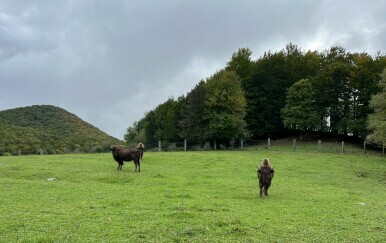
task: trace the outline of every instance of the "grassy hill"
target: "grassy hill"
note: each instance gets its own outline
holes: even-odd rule
[[[110,144],[120,143],[121,141],[107,134],[71,113],[61,108],[48,105],[33,105],[35,106],[24,107],[0,111],[0,153],[16,153],[20,148],[23,154],[37,153],[42,148],[45,153],[51,154],[69,152],[99,152],[108,150]]]

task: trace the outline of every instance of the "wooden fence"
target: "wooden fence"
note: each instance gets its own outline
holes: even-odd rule
[[[182,142],[176,143],[168,143],[160,141],[156,144],[145,144],[146,151],[193,151],[216,150],[261,150],[284,151],[294,151],[292,152],[301,151],[317,152],[324,153],[322,152],[341,153],[362,153],[366,154],[375,152],[385,154],[385,146],[377,146],[373,144],[368,144],[365,142],[361,144],[355,143],[346,143],[343,141],[324,141],[320,140],[314,141],[303,141],[295,139],[289,140],[272,140],[268,138],[267,140],[241,140],[229,143],[227,146],[213,142],[208,142],[199,144],[189,143],[186,139]],[[0,155],[38,155],[49,154],[42,148],[32,151],[24,150],[20,149],[12,153],[0,153]],[[61,154],[76,153],[73,151],[69,151],[66,147]]]
[[[323,141],[320,139],[316,141],[303,141],[295,139],[289,140],[272,140],[269,138],[266,140],[241,140],[226,147],[214,142],[210,142],[199,144],[189,144],[185,138],[184,142],[176,143],[167,143],[160,141],[156,144],[149,144],[145,145],[147,151],[183,151],[206,150],[219,150],[224,149],[228,150],[237,149],[256,149],[279,150],[292,150],[293,152],[306,150],[309,151],[327,152],[352,153],[354,152],[359,153],[365,153],[379,151],[385,155],[385,146],[378,146],[373,144],[369,144],[365,142],[363,144],[355,143],[346,143],[343,141]]]

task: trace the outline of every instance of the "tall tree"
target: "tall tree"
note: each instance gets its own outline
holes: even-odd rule
[[[147,114],[140,127],[134,130],[139,134],[145,134],[147,140],[154,141],[161,139],[179,139],[178,135],[191,141],[202,142],[211,136],[226,137],[219,127],[225,125],[221,123],[214,124],[215,118],[222,121],[227,119],[219,116],[221,109],[217,110],[220,106],[210,102],[209,97],[217,97],[212,88],[217,81],[210,81],[226,73],[233,73],[240,84],[243,91],[245,104],[245,115],[244,120],[247,125],[246,129],[251,131],[253,138],[259,138],[267,136],[285,136],[290,123],[282,119],[287,116],[282,116],[281,111],[286,106],[286,92],[293,84],[302,79],[308,79],[312,85],[316,110],[319,122],[318,130],[335,135],[353,135],[362,139],[369,133],[366,125],[367,117],[371,110],[369,103],[371,96],[378,92],[379,73],[386,67],[386,56],[379,54],[374,58],[365,53],[350,53],[340,47],[333,47],[321,53],[314,51],[303,52],[299,47],[290,43],[283,50],[273,53],[269,51],[257,60],[251,60],[252,51],[247,48],[241,48],[233,54],[225,69],[198,85],[177,105],[170,101],[166,102]],[[214,132],[208,128],[214,128]]]
[[[204,133],[207,127],[203,118],[204,108],[203,110],[206,95],[205,94],[204,81],[200,81],[186,96],[185,101],[181,109],[181,119],[179,122],[180,132],[180,136],[187,139],[188,141],[197,143],[204,142],[205,138]]]
[[[205,86],[206,93],[204,117],[208,125],[207,129],[205,130],[207,138],[212,140],[227,141],[245,136],[245,127],[246,125],[244,120],[246,101],[241,86],[241,82],[238,76],[235,72],[222,70],[214,75],[206,81]]]
[[[382,78],[380,83],[381,91],[377,94],[372,97],[370,103],[371,107],[374,109],[374,113],[370,115],[368,120],[369,128],[372,131],[368,138],[370,141],[381,144],[386,145],[386,70],[385,68],[382,74]]]
[[[320,68],[320,59],[316,52],[307,52],[306,54],[296,45],[289,43],[283,50],[273,53],[269,52],[264,54],[264,56],[257,60],[252,62],[250,78],[246,80],[243,86],[247,102],[246,115],[246,120],[248,128],[252,133],[255,138],[273,134],[283,134],[285,131],[280,111],[284,107],[287,89],[296,82],[302,79],[308,78],[316,74]]]
[[[282,111],[283,122],[285,127],[300,130],[298,131],[305,132],[311,130],[316,130],[320,123],[319,117],[316,109],[315,102],[315,98],[311,83],[308,79],[302,79],[291,86],[288,91],[286,100],[286,104]]]
[[[180,114],[181,106],[183,103],[184,97],[180,97],[176,100],[170,97],[167,101],[160,105],[155,109],[156,115],[156,119],[157,127],[155,135],[158,140],[163,140],[169,142],[176,142],[180,141],[178,121],[180,120],[181,116]]]
[[[263,57],[256,61],[254,65],[253,75],[251,81],[250,88],[247,93],[248,105],[246,121],[248,122],[248,128],[252,133],[254,137],[257,137],[280,133],[283,129],[283,124],[281,118],[280,110],[285,106],[285,94],[287,90],[295,81],[288,80],[288,70],[286,64],[286,58],[285,53],[283,51],[272,54],[271,52],[265,53]]]
[[[138,122],[134,122],[133,125],[129,126],[126,131],[126,134],[124,135],[124,139],[126,142],[127,143],[135,143],[139,132],[137,126],[138,128]]]
[[[247,128],[254,132],[254,130],[258,123],[256,116],[259,114],[256,110],[256,102],[259,97],[259,92],[257,83],[254,77],[254,73],[256,68],[256,64],[251,59],[252,51],[248,48],[240,48],[237,52],[233,53],[230,60],[227,64],[226,71],[234,71],[239,77],[241,81],[241,86],[244,92],[246,103],[246,114],[244,119],[248,127]]]
[[[124,140],[126,141],[126,144],[128,144],[132,146],[137,144],[140,142],[147,144],[149,144],[146,138],[146,136],[144,126],[144,119],[142,119],[138,122],[134,122],[131,126],[127,128],[126,133],[124,136]]]
[[[250,78],[251,72],[252,63],[251,59],[252,51],[248,48],[240,48],[237,52],[233,53],[231,59],[227,64],[226,70],[229,71],[233,71],[240,77],[242,84],[242,86],[244,82]]]
[[[371,96],[380,91],[379,83],[381,78],[380,74],[385,66],[384,59],[385,57],[379,55],[374,58],[366,53],[354,53],[350,55],[353,67],[352,73],[353,73],[350,83],[352,91],[352,119],[351,124],[352,128],[352,132],[355,137],[365,138],[369,132],[367,126],[367,116],[371,113],[370,102]]]
[[[317,99],[318,112],[321,117],[321,121],[328,121],[329,124],[327,130],[334,135],[342,134],[346,135],[349,131],[349,125],[351,114],[350,106],[351,102],[351,97],[350,79],[352,72],[349,59],[348,60],[346,51],[340,47],[333,47],[322,55],[324,63],[322,68],[312,80],[313,85],[315,88]],[[323,129],[323,124],[321,124]]]
[[[145,114],[144,123],[144,128],[146,140],[146,143],[151,146],[155,146],[157,142],[161,139],[159,132],[158,133],[159,127],[156,118],[157,114],[155,110],[151,110]]]

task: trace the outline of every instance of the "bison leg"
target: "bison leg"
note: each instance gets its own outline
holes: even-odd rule
[[[135,168],[135,172],[140,172],[140,162],[138,157],[138,161],[134,160]]]
[[[120,171],[122,170],[123,162],[118,162],[118,166],[117,170]]]
[[[262,185],[259,185],[260,191],[260,198],[261,198],[263,193],[263,189]]]

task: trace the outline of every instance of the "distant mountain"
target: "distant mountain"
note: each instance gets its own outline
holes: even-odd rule
[[[109,135],[92,125],[84,121],[75,115],[61,108],[48,105],[34,105],[32,106],[12,109],[0,111],[0,154],[16,154],[20,149],[22,154],[37,154],[42,149],[44,154],[70,153],[107,152],[112,144],[122,143],[122,141]]]

